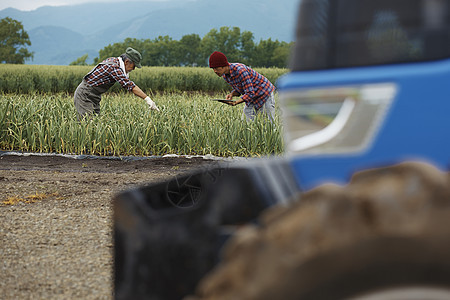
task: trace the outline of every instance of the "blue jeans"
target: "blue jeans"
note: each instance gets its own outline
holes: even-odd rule
[[[261,112],[265,114],[269,119],[272,123],[273,122],[275,115],[275,104],[274,93],[272,92],[262,107],[258,110],[255,109],[255,105],[251,103],[250,102],[248,106],[246,105],[244,106],[243,113],[248,121],[253,121],[256,115]]]

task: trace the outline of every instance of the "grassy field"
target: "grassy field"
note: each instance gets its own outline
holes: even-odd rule
[[[73,93],[85,74],[91,70],[93,66],[50,66],[28,65],[14,65],[0,64],[0,92],[9,93]],[[218,78],[210,68],[176,67],[144,67],[130,72],[130,79],[134,81],[140,88],[150,93],[161,92],[180,92],[187,91],[218,92],[229,89],[229,86],[222,80]],[[275,84],[278,78],[287,72],[287,69],[267,68],[255,69],[268,78],[271,82]],[[116,92],[121,90],[121,86],[117,84],[109,91]]]
[[[151,111],[144,101],[130,93],[105,93],[101,103],[101,115],[81,124],[77,120],[72,95],[65,93],[0,94],[0,149],[31,152],[78,154],[113,156],[142,156],[172,154],[188,155],[243,156],[262,156],[281,153],[283,149],[279,117],[273,124],[262,118],[258,118],[253,122],[242,121],[242,106],[233,107],[209,100],[213,97],[206,94],[178,92],[180,93],[167,93],[155,96],[154,100],[162,111]]]
[[[135,155],[142,156],[167,154],[233,156],[262,156],[283,152],[280,121],[278,117],[274,124],[262,119],[249,123],[242,120],[242,106],[230,107],[224,104],[210,101],[214,96],[223,97],[231,88],[209,68],[177,67],[143,67],[130,73],[130,78],[155,100],[162,112],[158,113],[149,110],[146,103],[132,94],[125,91],[117,84],[104,95],[101,104],[101,115],[88,122],[81,124],[77,121],[73,100],[73,93],[84,75],[91,70],[93,66],[58,66],[16,65],[0,64],[0,150],[100,155]],[[287,69],[255,69],[274,83],[287,71]]]

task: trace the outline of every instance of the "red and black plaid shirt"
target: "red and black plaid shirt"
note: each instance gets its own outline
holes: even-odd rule
[[[246,102],[247,106],[250,103],[254,104],[256,109],[258,109],[262,107],[270,95],[275,89],[274,85],[265,77],[249,67],[243,64],[237,63],[230,63],[230,75],[223,75],[223,77],[227,83],[231,85],[235,91],[242,95],[242,99]]]
[[[96,86],[118,82],[124,88],[130,91],[136,86],[134,82],[129,79],[128,78],[120,67],[119,59],[115,57],[110,57],[102,62],[113,62],[113,64],[104,64],[102,63],[96,66],[91,72],[87,74],[84,78],[88,84],[92,86]]]

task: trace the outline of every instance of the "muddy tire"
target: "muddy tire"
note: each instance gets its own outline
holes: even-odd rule
[[[261,218],[261,226],[249,226],[241,231],[227,245],[221,265],[203,279],[198,288],[197,296],[192,299],[331,299],[392,299],[388,295],[402,294],[402,299],[417,299],[409,296],[426,293],[422,299],[450,299],[450,205],[449,176],[428,164],[412,162],[356,173],[348,186],[324,185],[303,195],[296,204],[288,207],[268,209]]]
[[[401,299],[417,299],[417,293],[427,293],[420,299],[450,299],[450,267],[449,242],[441,240],[441,237],[417,238],[381,237],[359,242],[316,257],[302,264],[298,270],[290,274],[280,292],[284,299],[302,299],[306,300],[337,299],[391,299],[388,295],[402,295]],[[436,298],[431,295],[439,295],[440,298]]]

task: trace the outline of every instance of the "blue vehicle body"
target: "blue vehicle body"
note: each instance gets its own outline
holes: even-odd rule
[[[340,184],[345,184],[355,171],[397,163],[407,160],[419,160],[429,162],[444,170],[448,168],[450,161],[450,121],[449,117],[450,109],[450,59],[438,61],[341,69],[295,72],[290,73],[279,80],[278,85],[280,95],[298,90],[305,89],[379,83],[392,83],[397,87],[397,92],[382,124],[367,149],[357,152],[333,154],[298,154],[289,156],[289,161],[299,185],[303,190],[307,190],[325,182],[334,182]]]

